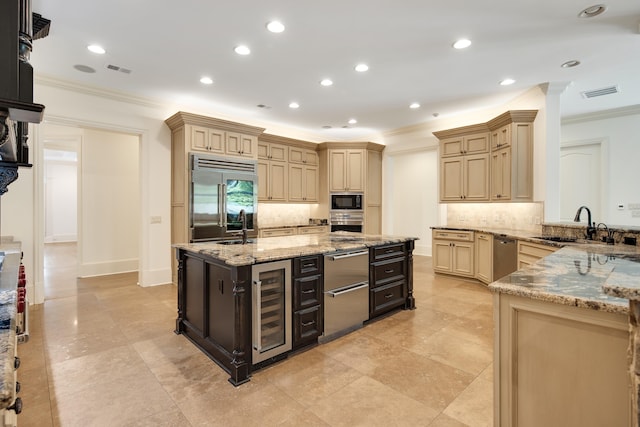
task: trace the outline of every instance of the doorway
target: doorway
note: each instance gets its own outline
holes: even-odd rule
[[[78,293],[77,279],[83,277],[102,276],[128,272],[138,272],[138,265],[140,234],[140,167],[139,162],[140,136],[115,131],[52,125],[44,125],[43,130],[43,220],[43,265],[44,299],[70,296]]]

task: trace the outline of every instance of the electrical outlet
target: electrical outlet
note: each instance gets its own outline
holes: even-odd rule
[[[161,216],[151,216],[150,219],[150,223],[153,224],[160,224],[162,219],[161,220]]]
[[[632,210],[631,213],[631,217],[634,218],[640,218],[640,210]]]

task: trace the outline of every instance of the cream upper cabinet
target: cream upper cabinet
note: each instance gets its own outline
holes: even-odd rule
[[[493,179],[491,195],[493,201],[529,201],[533,200],[533,123],[517,123],[507,124],[509,143],[502,143],[498,149],[492,151],[492,168],[494,164],[498,170],[491,174]]]
[[[316,151],[302,148],[298,147],[289,147],[289,162],[292,163],[305,164],[311,166],[318,166],[318,156]]]
[[[329,192],[352,191],[364,191],[365,150],[359,149],[352,150],[346,149],[331,149],[329,152]]]
[[[273,143],[267,143],[260,141],[258,144],[258,150],[257,154],[259,159],[266,159],[274,161],[279,161],[286,162],[288,159],[288,147],[285,145]]]
[[[283,202],[287,201],[288,165],[284,162],[258,160],[258,200],[262,202]]]
[[[505,113],[485,123],[437,132],[433,133],[440,141],[440,202],[497,201],[533,201],[533,122],[537,114],[537,110],[513,110]]]
[[[478,154],[476,155],[449,157],[441,158],[440,165],[440,199],[442,202],[475,201],[489,201],[489,154]]]
[[[493,280],[493,235],[486,233],[475,233],[475,264],[476,268],[475,273],[475,277],[485,283],[491,283]]]
[[[225,133],[226,132],[199,126],[189,126],[191,138],[190,148],[194,151],[202,151],[214,154],[225,154]]]
[[[226,154],[235,155],[251,158],[257,158],[257,138],[254,136],[245,135],[237,133],[227,133],[225,140],[225,150]]]
[[[308,166],[301,164],[289,163],[289,186],[288,200],[291,202],[317,202],[318,198],[318,170],[316,166]]]

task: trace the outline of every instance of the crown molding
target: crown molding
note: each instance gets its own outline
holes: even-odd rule
[[[257,127],[244,124],[195,114],[181,111],[179,111],[164,121],[169,126],[172,131],[187,124],[206,127],[221,130],[239,133],[252,136],[256,136],[260,135],[264,132],[265,128]]]
[[[309,149],[315,151],[319,143],[316,143],[290,138],[272,134],[263,133],[257,137],[260,142],[283,144],[283,145],[292,146]]]
[[[529,123],[534,121],[537,114],[538,110],[510,110],[484,123],[477,124],[440,131],[432,132],[439,140],[445,138],[462,136],[485,132],[489,132],[511,123]]]
[[[590,121],[621,117],[640,114],[640,105],[629,106],[606,110],[576,115],[568,116],[561,118],[561,125],[580,123]]]
[[[44,75],[36,75],[34,78],[34,83],[41,85],[75,92],[87,95],[95,96],[112,100],[148,107],[161,109],[167,106],[159,101],[135,96],[122,92],[104,89],[96,87],[58,79]]]

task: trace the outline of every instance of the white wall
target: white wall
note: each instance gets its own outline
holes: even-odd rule
[[[385,201],[389,207],[386,213],[389,217],[386,228],[392,231],[383,231],[386,234],[417,237],[420,239],[415,242],[415,254],[430,256],[432,248],[431,241],[431,229],[423,224],[435,224],[439,223],[438,194],[438,154],[435,149],[421,151],[395,154],[387,157],[387,169],[384,175],[391,178],[388,183]]]
[[[88,129],[84,133],[81,151],[81,241],[78,249],[79,273],[80,277],[107,274],[138,270],[140,215],[139,165],[139,140],[138,136]]]
[[[640,226],[640,209],[629,209],[630,204],[640,204],[640,169],[639,165],[640,155],[640,108],[623,110],[616,116],[603,113],[600,117],[593,115],[565,122],[562,126],[562,143],[568,143],[601,139],[606,141],[607,148],[606,169],[609,175],[605,181],[606,187],[603,192],[604,198],[602,202],[602,218],[595,218],[599,222],[605,222],[609,225],[625,225]],[[618,210],[618,204],[624,204],[624,210]],[[639,216],[634,217],[634,213]]]
[[[45,166],[45,243],[60,242],[77,242],[77,161],[54,158],[46,160]]]

